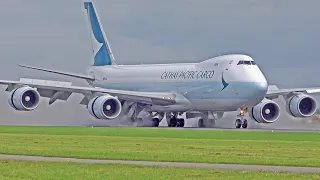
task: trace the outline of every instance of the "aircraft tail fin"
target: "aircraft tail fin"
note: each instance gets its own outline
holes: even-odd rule
[[[94,61],[93,66],[116,65],[115,60],[108,41],[102,26],[101,25],[98,14],[96,12],[93,2],[84,2],[84,8],[85,8],[89,23],[90,27],[90,31],[92,42],[93,54],[94,58],[93,56]]]

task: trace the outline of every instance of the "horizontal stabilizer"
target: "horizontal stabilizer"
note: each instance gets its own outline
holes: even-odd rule
[[[18,66],[30,69],[42,71],[51,73],[63,75],[72,77],[81,79],[90,80],[96,80],[92,77],[84,75],[80,75],[72,73],[65,72],[53,70],[48,69],[40,68],[29,66],[24,65],[20,65]]]

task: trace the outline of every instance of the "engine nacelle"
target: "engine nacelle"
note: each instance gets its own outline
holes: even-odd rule
[[[121,112],[122,108],[121,102],[115,97],[108,95],[102,95],[104,96],[99,96],[94,98],[89,101],[88,106],[89,113],[93,116],[98,119],[113,119],[119,116]]]
[[[278,120],[278,119],[280,115],[280,106],[275,102],[271,100],[265,99],[264,98],[261,102],[252,108],[251,109],[249,113],[250,117],[254,120],[259,123],[273,123]]]
[[[8,102],[10,105],[12,107],[17,110],[24,111],[30,111],[35,109],[38,107],[40,100],[40,95],[36,89],[29,87],[21,87],[13,90],[9,93]]]
[[[314,115],[317,109],[317,101],[312,97],[308,95],[301,93],[299,93],[287,99],[287,102],[286,109],[288,113],[295,117],[310,117]]]

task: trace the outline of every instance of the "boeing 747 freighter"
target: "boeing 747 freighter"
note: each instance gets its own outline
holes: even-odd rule
[[[97,119],[106,120],[112,120],[122,116],[131,121],[137,121],[146,120],[152,122],[152,126],[159,126],[159,122],[166,118],[169,127],[184,127],[185,121],[181,115],[185,113],[187,118],[198,118],[198,127],[212,127],[218,119],[222,118],[225,112],[239,111],[239,115],[235,119],[235,128],[247,128],[248,122],[244,117],[248,112],[251,119],[259,123],[272,123],[278,120],[280,113],[280,107],[273,99],[283,96],[286,101],[286,111],[294,117],[311,117],[317,110],[317,101],[308,94],[320,92],[320,88],[279,89],[275,86],[269,86],[265,77],[252,57],[242,54],[232,54],[219,56],[197,63],[150,64],[146,65],[117,65],[109,44],[94,6],[93,2],[85,2],[84,7],[89,21],[93,47],[93,64],[87,68],[86,75],[82,75],[22,65],[24,67],[73,77],[86,80],[92,87],[84,87],[74,86],[69,82],[54,81],[22,78],[18,81],[11,81],[1,80],[0,84],[8,85],[6,91],[10,91],[8,99],[10,106],[19,111],[32,111],[38,107],[40,97],[49,98],[49,104],[53,104],[57,100],[67,100],[72,93],[78,93],[84,96],[79,104],[85,105],[92,116]],[[142,112],[148,116],[141,116]]]

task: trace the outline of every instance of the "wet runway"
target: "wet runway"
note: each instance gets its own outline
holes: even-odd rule
[[[254,165],[250,165],[228,164],[219,164],[197,163],[171,162],[164,162],[142,161],[138,161],[116,160],[111,160],[89,159],[82,159],[68,158],[50,157],[32,156],[10,155],[0,155],[0,160],[15,160],[38,161],[62,162],[67,162],[86,163],[93,164],[97,163],[102,164],[120,164],[135,165],[158,166],[178,167],[187,168],[206,168],[217,169],[240,170],[260,170],[265,171],[284,172],[307,173],[320,173],[320,168],[308,167],[302,167],[280,166],[274,166]]]

